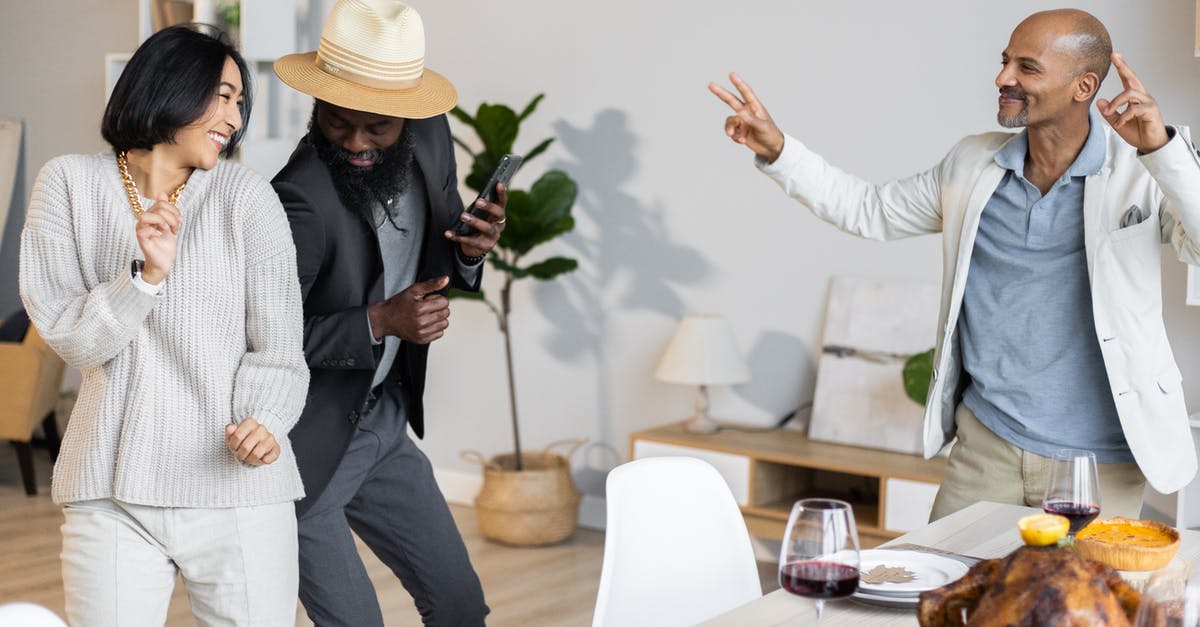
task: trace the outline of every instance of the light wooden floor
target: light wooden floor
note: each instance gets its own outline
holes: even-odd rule
[[[486,541],[479,535],[472,508],[452,505],[453,512],[485,591],[486,599],[492,611],[487,624],[497,627],[554,627],[589,626],[602,567],[604,533],[579,528],[568,542],[551,547],[531,548],[509,548]],[[47,452],[36,450],[35,462],[39,476],[39,494],[33,498],[24,495],[13,447],[0,441],[0,602],[31,601],[64,615],[64,600],[59,559],[61,512],[49,499],[50,464]],[[411,599],[394,575],[360,543],[359,549],[376,589],[387,626],[418,626],[421,622]],[[166,625],[194,625],[184,587],[177,581]],[[777,588],[774,564],[759,563],[764,592]],[[313,625],[297,605],[297,626],[309,627]]]
[[[452,507],[492,611],[488,623],[495,626],[565,626],[590,624],[601,568],[603,549],[603,533],[579,529],[567,543],[541,548],[508,548],[485,541],[478,533],[472,508],[456,506]],[[35,461],[39,475],[39,496],[26,497],[21,486],[15,454],[11,446],[0,441],[0,603],[19,600],[35,602],[63,615],[64,601],[59,560],[61,512],[49,499],[50,463],[46,452],[36,451]],[[421,624],[409,595],[388,569],[360,544],[360,551],[375,584],[387,625],[401,627]],[[166,625],[194,625],[184,588],[177,582]],[[297,625],[312,625],[298,605]]]

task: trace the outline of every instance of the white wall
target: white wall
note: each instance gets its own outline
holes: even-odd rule
[[[541,90],[548,95],[517,144],[519,150],[552,133],[561,141],[517,179],[526,186],[545,166],[563,167],[581,182],[577,232],[543,252],[578,256],[583,266],[573,277],[553,284],[521,284],[514,295],[517,382],[524,442],[534,448],[556,439],[587,436],[597,445],[576,458],[584,490],[602,492],[602,469],[625,459],[629,432],[684,417],[691,409],[691,389],[656,382],[651,373],[678,317],[687,312],[718,312],[730,317],[749,359],[754,380],[714,399],[713,414],[764,425],[810,395],[828,282],[836,273],[937,281],[940,276],[940,243],[936,236],[885,244],[854,239],[815,219],[754,170],[748,151],[727,141],[721,130],[726,108],[706,91],[706,83],[736,69],[754,86],[781,126],[845,169],[878,182],[932,166],[964,134],[996,129],[994,77],[1011,29],[1028,13],[1061,4],[1026,1],[991,3],[926,0],[902,2],[637,2],[580,3],[549,0],[415,2],[426,22],[429,64],[456,82],[462,105],[472,111],[481,100],[519,105]],[[467,470],[457,453],[467,448],[493,453],[510,449],[501,339],[486,309],[464,302],[454,308],[451,332],[432,353],[425,449],[440,468]],[[1194,8],[1189,1],[1087,2],[1109,27],[1116,42],[1173,122],[1200,125],[1200,60],[1193,57]],[[1183,306],[1185,267],[1172,261],[1165,270],[1165,313],[1193,411],[1200,408],[1200,310]],[[1120,90],[1114,72],[1102,89],[1109,98]]]
[[[65,2],[33,2],[22,0],[0,0],[0,87],[0,117],[15,117],[24,119],[24,168],[17,183],[17,191],[23,199],[12,209],[0,251],[0,318],[19,305],[17,290],[17,259],[19,231],[24,221],[24,205],[32,189],[32,183],[41,165],[58,154],[100,151],[106,147],[100,136],[99,126],[105,100],[104,81],[104,54],[110,52],[130,52],[137,44],[137,4],[130,0],[72,0]]]
[[[691,409],[692,389],[655,382],[652,371],[680,315],[689,312],[719,312],[730,318],[749,359],[754,380],[733,390],[714,391],[714,415],[762,425],[810,397],[828,282],[836,273],[936,281],[940,275],[940,244],[935,236],[885,244],[856,240],[816,220],[754,170],[748,151],[727,141],[720,128],[727,109],[706,91],[706,83],[736,69],[754,86],[781,126],[845,169],[877,182],[930,167],[959,136],[994,129],[995,74],[1011,28],[1029,12],[1059,5],[1025,0],[1001,4],[940,0],[899,2],[633,1],[594,3],[537,0],[436,2],[413,0],[427,25],[427,64],[455,81],[464,107],[472,110],[483,100],[519,106],[540,90],[548,95],[516,146],[526,150],[547,134],[559,137],[557,145],[518,177],[516,186],[528,185],[545,167],[563,167],[581,182],[577,232],[539,252],[579,257],[581,270],[553,284],[522,283],[514,292],[515,361],[524,443],[532,449],[561,438],[590,437],[593,443],[576,457],[581,488],[599,494],[605,469],[625,459],[630,432],[684,417]],[[3,1],[0,23],[0,114],[27,118],[27,180],[54,154],[103,149],[97,129],[102,104],[103,52],[133,49],[136,36],[137,4],[128,0],[68,0],[57,3]],[[426,449],[436,467],[451,472],[473,470],[457,456],[463,448],[495,453],[511,449],[501,338],[486,308],[467,302],[455,304],[451,332],[431,352]],[[1200,60],[1192,57],[1194,8],[1183,0],[1103,1],[1086,3],[1110,28],[1117,44],[1173,121],[1200,127]],[[1193,411],[1200,409],[1200,310],[1183,306],[1185,267],[1170,262],[1164,276],[1165,313]],[[1119,90],[1114,74],[1101,90],[1109,97]],[[314,12],[323,16],[331,0],[314,0]]]

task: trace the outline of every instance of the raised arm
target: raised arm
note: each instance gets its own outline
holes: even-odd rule
[[[940,166],[915,176],[881,185],[874,184],[837,169],[802,144],[779,129],[751,87],[734,72],[729,77],[737,91],[738,96],[712,82],[708,88],[734,112],[726,118],[724,131],[734,142],[747,146],[755,155],[760,169],[778,183],[789,196],[807,206],[819,217],[846,232],[870,239],[888,239],[940,232],[942,227],[940,187]]]
[[[735,73],[730,73],[729,77],[731,82],[740,94],[740,98],[715,83],[709,83],[709,90],[734,111],[725,121],[725,134],[737,143],[744,145],[769,164],[776,161],[784,147],[784,136],[750,86]]]
[[[1123,91],[1111,100],[1097,99],[1096,106],[1103,117],[1122,138],[1142,154],[1150,153],[1166,145],[1170,137],[1156,101],[1148,92],[1139,78],[1120,53],[1113,52],[1110,58],[1122,82]]]
[[[73,206],[69,187],[68,173],[77,170],[80,163],[61,157],[51,161],[40,171],[35,184],[21,237],[19,279],[21,297],[32,322],[49,345],[72,367],[86,369],[102,365],[115,357],[130,344],[160,297],[141,292],[134,284],[128,268],[132,258],[112,269],[98,268],[97,272],[113,272],[115,278],[93,285],[87,285],[83,268],[95,264],[98,260],[85,258],[92,250],[88,242],[78,242],[73,216],[75,210],[96,209]],[[96,196],[92,190],[82,190],[73,196],[84,200]]]
[[[1155,180],[1164,196],[1159,210],[1162,241],[1171,243],[1179,259],[1185,263],[1200,264],[1200,247],[1195,239],[1200,232],[1200,157],[1185,128],[1168,128],[1156,101],[1137,75],[1120,54],[1113,52],[1112,62],[1122,82],[1123,91],[1111,100],[1098,99],[1096,105],[1100,113],[1125,142],[1136,148],[1143,164]]]

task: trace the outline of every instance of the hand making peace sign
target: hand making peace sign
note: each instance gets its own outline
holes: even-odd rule
[[[1151,152],[1165,145],[1169,140],[1169,136],[1156,101],[1148,93],[1138,77],[1125,62],[1121,54],[1113,51],[1111,58],[1125,89],[1112,100],[1098,99],[1096,105],[1101,114],[1124,140],[1143,154]],[[1124,105],[1124,111],[1118,110]]]
[[[781,152],[784,144],[784,136],[772,119],[749,85],[735,73],[730,73],[730,80],[741,95],[741,99],[714,83],[709,83],[709,90],[730,107],[735,112],[725,120],[725,133],[737,143],[745,145],[769,163],[775,162]]]

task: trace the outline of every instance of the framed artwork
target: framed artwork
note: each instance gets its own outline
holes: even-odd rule
[[[905,391],[902,371],[908,358],[931,349],[936,339],[939,293],[937,284],[931,283],[836,277],[831,284],[817,373],[809,435],[810,439],[916,454],[922,453],[923,405],[909,398]]]

